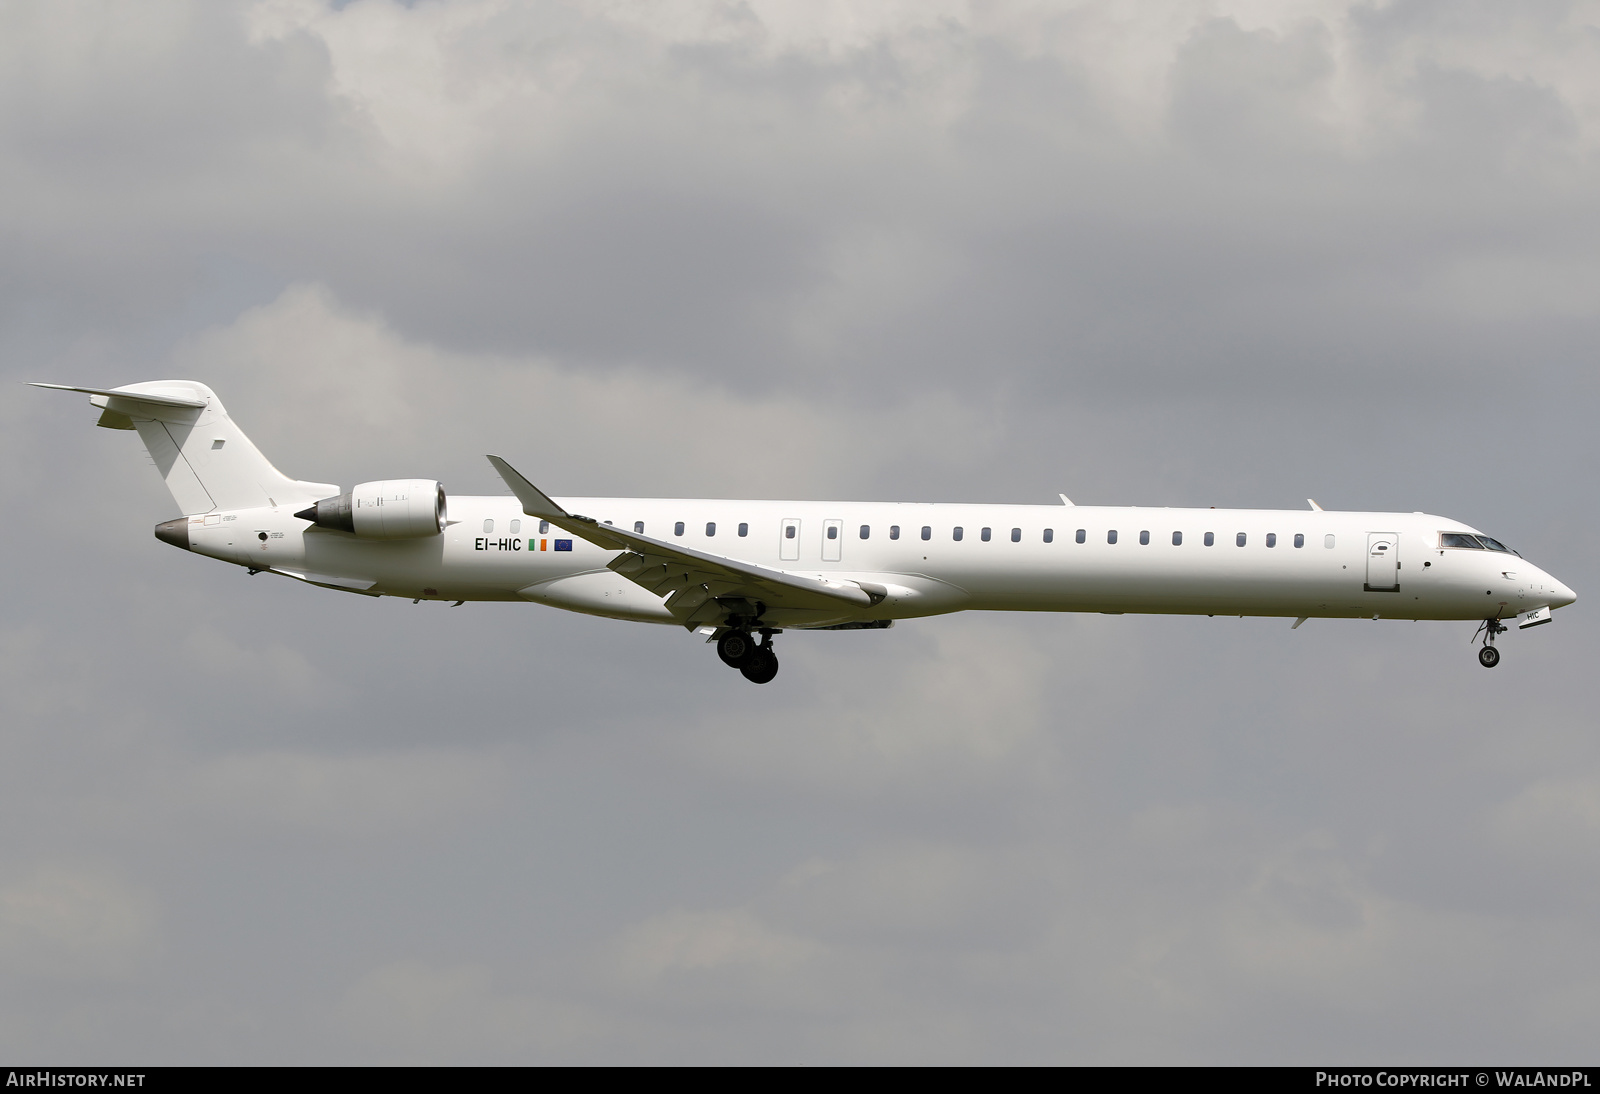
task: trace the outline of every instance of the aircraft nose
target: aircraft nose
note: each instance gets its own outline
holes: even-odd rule
[[[1553,580],[1555,594],[1550,601],[1550,606],[1553,608],[1565,606],[1574,603],[1577,599],[1575,593],[1563,583]]]

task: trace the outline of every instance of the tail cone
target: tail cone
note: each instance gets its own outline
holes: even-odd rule
[[[154,529],[155,536],[162,541],[185,550],[190,550],[189,528],[189,518],[185,516],[160,523]]]

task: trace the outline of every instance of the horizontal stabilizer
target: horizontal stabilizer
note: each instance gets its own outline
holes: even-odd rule
[[[147,393],[77,386],[62,385],[30,381],[28,385],[46,389],[78,392],[95,396],[109,397],[147,403],[160,406],[195,409],[203,409],[209,404],[205,402]]]

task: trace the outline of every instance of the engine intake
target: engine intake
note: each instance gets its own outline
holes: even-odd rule
[[[446,495],[442,484],[434,480],[382,480],[357,485],[350,492],[322,500],[294,514],[297,518],[307,520],[319,527],[348,532],[363,538],[382,539],[420,538],[441,534],[446,522]]]

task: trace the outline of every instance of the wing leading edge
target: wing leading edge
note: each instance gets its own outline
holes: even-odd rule
[[[521,503],[525,514],[552,524],[596,546],[622,552],[607,564],[609,569],[667,600],[667,608],[687,626],[722,622],[730,617],[758,617],[767,607],[833,612],[871,608],[888,596],[885,587],[865,582],[835,581],[798,575],[745,561],[699,551],[599,522],[593,518],[567,512],[497,455],[486,457]]]

